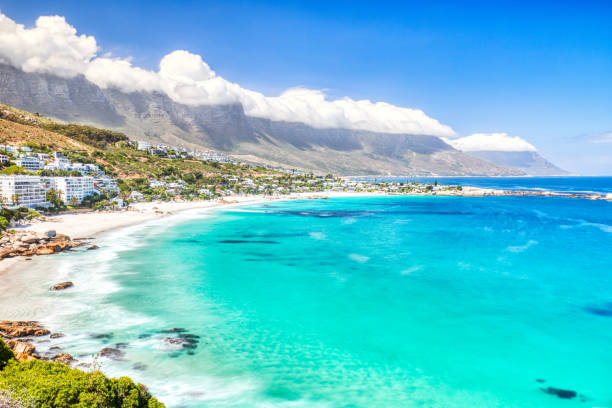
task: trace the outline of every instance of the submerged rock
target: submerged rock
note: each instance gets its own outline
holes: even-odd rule
[[[73,282],[69,281],[65,281],[67,282],[62,282],[54,285],[49,289],[52,291],[57,291],[66,289],[71,287],[74,286]]]
[[[51,333],[50,336],[51,340],[52,339],[60,338],[66,336],[62,333]]]
[[[109,340],[115,335],[112,333],[103,333],[99,334],[91,334],[90,337],[94,339],[102,339]]]
[[[184,328],[173,328],[169,329],[161,330],[160,333],[184,333],[188,331]]]
[[[116,348],[106,347],[105,347],[99,353],[101,357],[103,357],[108,358],[112,360],[119,361],[123,360],[124,352]]]
[[[572,399],[576,397],[577,396],[577,392],[572,390],[566,390],[553,387],[548,387],[546,388],[542,388],[541,390],[546,393],[551,395],[555,395],[560,398],[563,399]]]
[[[95,245],[89,245],[91,246],[87,247],[87,250],[94,250],[99,248],[99,246]]]

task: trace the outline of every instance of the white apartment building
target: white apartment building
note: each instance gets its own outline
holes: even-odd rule
[[[94,185],[95,189],[99,192],[115,193],[119,193],[119,189],[116,180],[108,177],[101,178],[94,178]]]
[[[31,157],[21,156],[15,160],[15,164],[20,167],[22,167],[28,170],[35,171],[43,168],[43,163],[36,157]]]
[[[51,178],[45,177],[22,175],[12,175],[10,176],[0,176],[0,193],[2,197],[2,205],[12,208],[23,207],[31,208],[42,207],[48,207],[49,204],[46,198],[46,193],[52,186]]]
[[[52,179],[55,184],[55,189],[59,192],[61,199],[66,203],[70,203],[74,196],[76,199],[77,203],[81,203],[84,198],[94,194],[94,179],[91,177],[53,177]]]

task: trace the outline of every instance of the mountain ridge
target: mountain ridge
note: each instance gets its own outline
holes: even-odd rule
[[[0,64],[0,102],[30,111],[37,112],[63,121],[83,123],[114,129],[128,134],[130,138],[191,148],[210,148],[228,153],[240,158],[255,160],[270,164],[345,175],[378,175],[397,174],[414,176],[473,175],[510,176],[527,175],[523,170],[505,167],[458,151],[437,136],[381,133],[347,129],[320,129],[296,122],[280,122],[247,116],[240,104],[191,106],[174,102],[166,94],[141,92],[127,93],[112,88],[103,89],[79,76],[69,79],[47,74],[27,73],[6,64]]]

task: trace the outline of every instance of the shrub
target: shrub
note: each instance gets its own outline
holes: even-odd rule
[[[95,408],[99,407],[118,408],[163,408],[164,405],[151,396],[145,386],[137,384],[127,377],[112,379],[105,376],[100,371],[84,372],[59,363],[32,360],[27,362],[10,361],[4,370],[0,372],[0,390],[12,390],[13,398],[19,400],[32,401],[36,407],[45,408],[65,408],[75,406],[82,408]]]
[[[8,364],[9,360],[16,358],[12,350],[8,347],[0,337],[0,370],[4,369],[4,367]]]
[[[0,230],[4,230],[8,227],[9,223],[9,222],[5,217],[1,216],[0,217]]]

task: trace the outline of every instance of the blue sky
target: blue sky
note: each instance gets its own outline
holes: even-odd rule
[[[103,49],[121,57],[132,57],[134,65],[156,70],[161,57],[176,49],[185,49],[200,55],[220,76],[246,87],[274,96],[295,85],[325,90],[331,98],[347,96],[421,109],[464,136],[478,132],[503,132],[526,139],[537,147],[543,155],[566,169],[585,174],[612,174],[612,134],[612,104],[612,2],[473,2],[405,2],[229,1],[119,2],[35,1],[0,1],[0,11],[16,21],[31,26],[39,15],[62,15],[82,33],[93,35]]]

